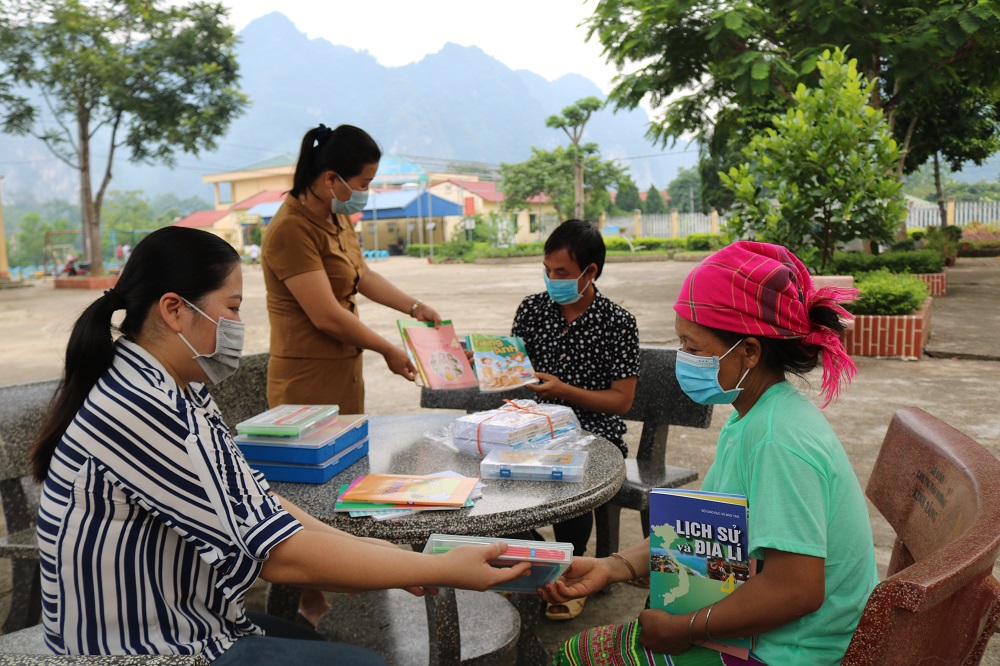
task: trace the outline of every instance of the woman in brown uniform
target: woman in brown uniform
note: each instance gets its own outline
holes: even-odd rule
[[[269,404],[338,404],[342,414],[364,413],[364,387],[362,375],[362,350],[369,349],[380,353],[391,371],[413,381],[415,369],[402,349],[371,330],[358,317],[356,293],[419,320],[440,323],[440,317],[432,308],[403,292],[366,265],[349,216],[364,209],[371,180],[375,177],[381,156],[380,148],[364,130],[344,124],[332,130],[321,124],[304,135],[291,191],[267,228],[263,241],[262,260],[271,329],[267,392]]]
[[[356,293],[419,320],[440,323],[440,316],[430,307],[405,293],[367,266],[349,216],[364,210],[369,186],[377,171],[382,152],[372,138],[360,128],[344,125],[332,130],[321,124],[307,132],[303,139],[291,190],[264,234],[261,262],[267,291],[267,304],[271,328],[267,389],[268,405],[295,404],[337,404],[343,414],[364,414],[364,386],[362,374],[362,350],[369,349],[380,353],[391,371],[413,381],[415,369],[404,351],[367,327],[358,316]],[[330,606],[320,591],[304,590],[300,603],[300,614],[313,625]]]

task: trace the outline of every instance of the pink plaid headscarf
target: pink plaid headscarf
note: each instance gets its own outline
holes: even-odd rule
[[[857,299],[858,290],[829,287],[815,289],[807,269],[798,258],[783,246],[747,241],[739,241],[716,252],[702,261],[685,279],[674,308],[679,315],[700,325],[750,336],[787,339],[801,339],[804,345],[817,347],[822,353],[823,376],[821,392],[825,399],[824,407],[837,398],[843,384],[848,383],[858,372],[835,331],[810,321],[809,310],[816,306],[825,306],[835,311],[841,318],[849,320],[853,317],[838,304]]]

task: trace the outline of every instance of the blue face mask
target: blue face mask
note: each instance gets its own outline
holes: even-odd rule
[[[340,201],[331,188],[332,199],[331,206],[331,211],[335,214],[353,215],[364,210],[368,200],[368,191],[356,190],[351,189],[349,184],[338,175],[338,179],[351,190],[350,198],[346,201]]]
[[[704,405],[720,405],[733,403],[743,389],[740,385],[748,373],[749,368],[744,372],[734,389],[728,391],[722,388],[718,378],[719,369],[721,360],[740,344],[741,340],[721,356],[699,356],[678,350],[676,355],[675,372],[676,377],[682,389],[694,402]]]
[[[578,279],[586,273],[586,269],[575,279],[550,279],[543,269],[543,275],[547,292],[554,302],[561,305],[566,305],[574,303],[580,300],[590,283],[587,284],[582,291],[578,291]]]

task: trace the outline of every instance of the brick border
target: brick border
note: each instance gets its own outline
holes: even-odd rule
[[[932,300],[929,296],[917,312],[907,315],[856,315],[852,326],[846,333],[845,347],[850,355],[893,357],[908,359],[919,359],[922,354],[930,335]]]
[[[109,276],[96,277],[88,276],[77,276],[56,278],[54,282],[54,288],[59,289],[80,289],[99,290],[108,289],[114,287],[118,280],[118,276]]]
[[[947,272],[939,273],[911,274],[918,278],[928,285],[930,296],[945,296],[947,292]]]

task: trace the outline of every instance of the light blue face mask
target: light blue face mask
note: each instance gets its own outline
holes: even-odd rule
[[[718,377],[721,360],[740,344],[744,340],[740,340],[721,356],[699,356],[678,350],[676,354],[675,375],[682,389],[694,402],[704,405],[720,405],[733,403],[743,389],[740,385],[749,372],[749,368],[743,373],[734,389],[728,391],[722,388],[719,382]]]
[[[348,201],[340,201],[331,188],[332,199],[331,206],[331,211],[335,214],[353,215],[364,210],[368,200],[368,191],[357,190],[353,190],[347,182],[337,174],[337,178],[352,191]]]
[[[566,305],[574,303],[580,300],[590,283],[589,281],[582,291],[578,291],[578,281],[586,272],[586,268],[576,279],[551,279],[543,269],[543,275],[547,292],[554,302],[561,305]]]

